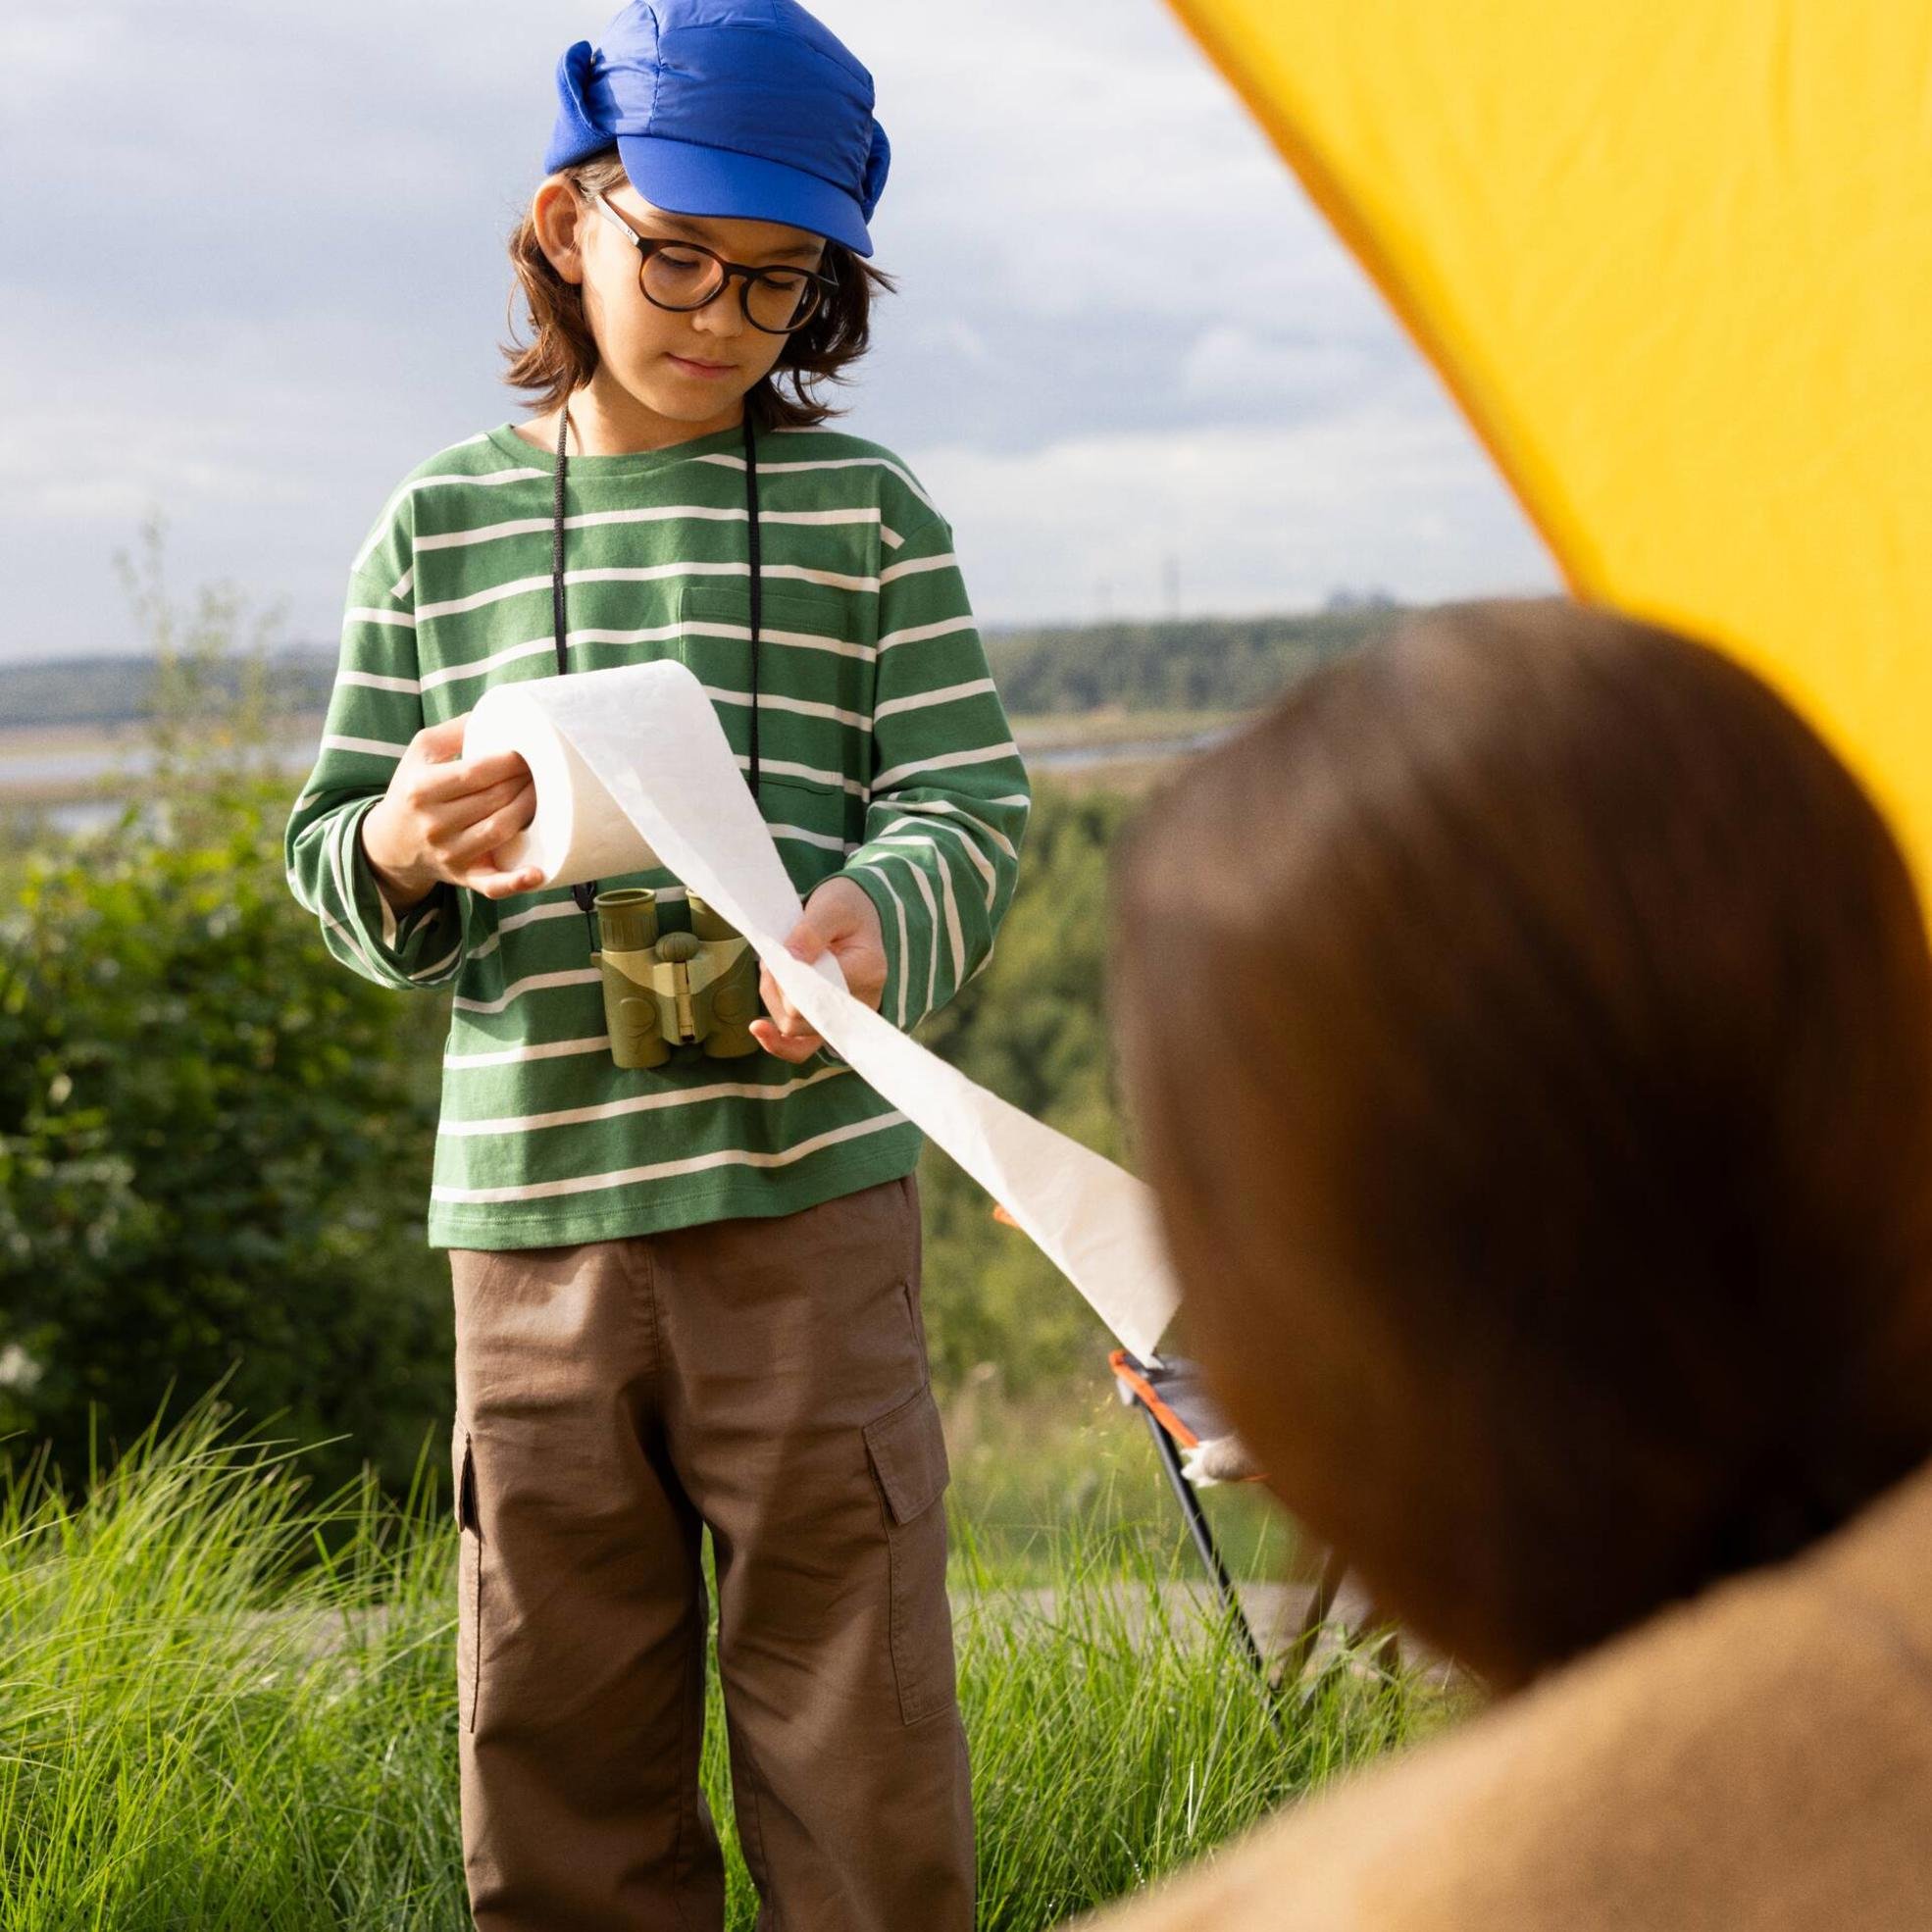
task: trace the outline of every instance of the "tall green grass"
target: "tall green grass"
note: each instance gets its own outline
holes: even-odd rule
[[[0,1924],[10,1932],[300,1932],[467,1928],[457,1803],[453,1589],[456,1547],[441,1446],[426,1445],[406,1500],[393,1503],[367,1478],[318,1500],[305,1500],[300,1448],[234,1434],[222,1403],[206,1397],[168,1431],[156,1424],[91,1480],[64,1483],[32,1454],[0,1463]],[[1337,1670],[1277,1736],[1252,1674],[1220,1630],[1178,1592],[1164,1537],[1135,1538],[1116,1522],[1089,1536],[1061,1527],[1048,1587],[1011,1588],[960,1524],[955,1560],[964,1706],[975,1763],[984,1927],[1042,1928],[1191,1859],[1275,1805],[1439,1719],[1441,1701],[1416,1684]],[[749,1928],[754,1901],[731,1833],[721,1725],[712,1725],[705,1775],[731,1861],[731,1925]]]
[[[976,1579],[986,1588],[1053,1584],[1068,1566],[1092,1572],[1114,1565],[1138,1573],[1150,1566],[1194,1581],[1200,1573],[1178,1509],[1140,1415],[1121,1406],[1106,1376],[1104,1386],[1064,1386],[984,1405],[972,1401],[970,1387],[946,1403],[945,1426],[952,1479],[951,1513],[976,1556]],[[1321,1551],[1303,1552],[1292,1522],[1257,1485],[1212,1486],[1199,1495],[1231,1571],[1246,1580],[1282,1579],[1314,1573]]]

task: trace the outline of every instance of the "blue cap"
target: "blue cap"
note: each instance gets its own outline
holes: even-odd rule
[[[866,226],[886,183],[891,150],[875,117],[873,77],[833,33],[794,0],[634,0],[612,19],[598,47],[580,40],[564,54],[557,70],[558,116],[542,165],[549,174],[615,145],[631,183],[655,207],[686,216],[749,218],[787,224],[839,242],[864,257],[874,252]]]

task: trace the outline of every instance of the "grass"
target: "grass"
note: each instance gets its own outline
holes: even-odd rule
[[[952,1473],[951,1513],[969,1532],[980,1580],[988,1588],[1051,1585],[1069,1565],[1092,1570],[1098,1550],[1118,1568],[1197,1575],[1175,1500],[1137,1412],[1122,1407],[1104,1374],[1101,1385],[980,1403],[971,1381],[945,1404],[945,1432]],[[1198,1493],[1232,1573],[1246,1580],[1304,1579],[1314,1573],[1297,1545],[1294,1526],[1258,1486],[1234,1484]]]
[[[11,1932],[300,1932],[468,1927],[460,1864],[453,1655],[455,1533],[446,1497],[447,1445],[427,1444],[407,1499],[391,1503],[370,1479],[307,1502],[298,1447],[233,1434],[224,1404],[207,1397],[165,1434],[157,1424],[72,1496],[32,1454],[0,1465],[0,1923]],[[1443,1719],[1445,1704],[1416,1682],[1336,1672],[1278,1738],[1251,1677],[1220,1632],[1175,1592],[1165,1530],[1139,1531],[1116,1510],[1046,1529],[1030,1543],[1025,1572],[1051,1589],[1014,1588],[1012,1549],[956,1518],[961,1687],[975,1764],[984,1927],[1041,1928],[1193,1858],[1276,1805]],[[713,1722],[705,1777],[731,1860],[731,1926],[750,1927],[754,1903],[731,1834],[721,1726]]]

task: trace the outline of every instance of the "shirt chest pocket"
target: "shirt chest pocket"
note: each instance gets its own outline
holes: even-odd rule
[[[766,586],[761,595],[761,640],[759,654],[759,793],[762,809],[794,882],[802,887],[840,868],[847,850],[862,839],[871,753],[871,651],[850,638],[850,615],[838,591],[817,594]],[[735,749],[748,756],[752,671],[747,585],[690,585],[680,591],[676,652],[712,695]]]

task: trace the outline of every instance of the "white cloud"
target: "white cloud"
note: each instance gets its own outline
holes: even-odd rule
[[[1205,328],[1190,346],[1180,372],[1183,393],[1192,399],[1231,400],[1251,404],[1257,396],[1302,404],[1350,396],[1377,374],[1378,361],[1361,343],[1315,336],[1282,337],[1250,325],[1222,323]]]
[[[296,636],[332,637],[346,562],[398,477],[431,451],[523,411],[499,379],[507,292],[504,230],[538,177],[558,54],[600,29],[616,0],[477,8],[467,0],[344,0],[249,13],[225,0],[13,1],[0,16],[0,158],[23,241],[0,255],[0,291],[20,352],[0,363],[0,515],[10,594],[0,658],[134,646],[107,563],[150,506],[169,514],[177,582],[230,576],[264,602],[288,597]],[[873,69],[895,168],[873,225],[880,264],[899,278],[839,426],[908,453],[931,479],[974,558],[974,594],[990,617],[1088,616],[1103,579],[1116,608],[1156,607],[1163,546],[1181,544],[1184,601],[1218,609],[1320,597],[1332,584],[1380,582],[1404,594],[1512,585],[1537,573],[1539,553],[1440,389],[1229,90],[1159,0],[980,0],[967,10],[885,0],[818,0],[821,16]]]
[[[1075,437],[1018,456],[954,443],[917,452],[916,470],[949,518],[976,611],[989,623],[1163,613],[1168,560],[1178,563],[1182,611],[1235,613],[1309,607],[1340,586],[1391,588],[1419,599],[1549,586],[1551,567],[1502,486],[1453,422],[1378,402],[1296,429],[1232,427],[1163,433],[1127,432]]]

